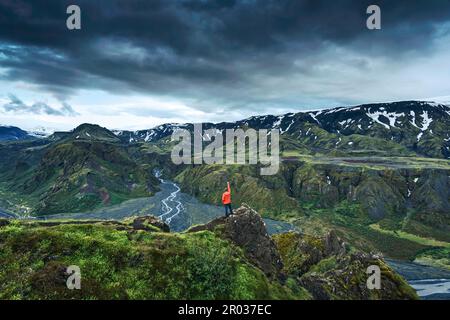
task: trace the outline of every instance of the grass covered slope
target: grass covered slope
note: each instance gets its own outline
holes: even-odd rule
[[[60,220],[40,222],[34,221],[0,220],[0,299],[312,299],[417,299],[413,289],[378,257],[351,250],[333,232],[323,238],[291,233],[279,235],[273,238],[268,235],[264,222],[258,213],[244,205],[228,218],[218,218],[205,225],[194,226],[185,233],[170,233],[167,225],[154,217],[131,218],[121,221],[66,221]],[[383,289],[378,292],[370,292],[366,286],[368,264],[378,264],[382,270]],[[66,288],[67,266],[78,265],[81,273],[81,290],[70,290]],[[351,295],[346,296],[345,290],[351,290]]]
[[[8,198],[18,198],[26,201],[31,213],[38,215],[56,214],[70,212],[80,212],[114,204],[133,198],[151,196],[158,188],[159,181],[153,176],[151,163],[142,163],[133,158],[121,141],[109,131],[98,126],[85,124],[78,127],[72,132],[61,135],[54,135],[47,144],[34,147],[22,144],[22,148],[16,147],[14,155],[4,159],[0,158],[0,166],[3,172],[0,176],[1,189],[7,189],[10,193]],[[8,150],[13,147],[1,145],[0,149]]]
[[[182,190],[195,196],[204,202],[219,203],[223,185],[230,180],[232,188],[233,201],[248,203],[264,215],[271,216],[285,215],[291,213],[298,216],[313,214],[315,210],[342,211],[345,221],[354,224],[363,222],[367,225],[378,221],[391,230],[402,230],[423,236],[431,237],[444,241],[449,241],[448,235],[450,230],[450,166],[447,160],[442,160],[438,168],[430,168],[428,163],[423,164],[420,160],[408,159],[394,159],[304,157],[283,162],[277,175],[271,176],[260,176],[258,168],[249,166],[205,165],[187,168],[175,178],[180,183]]]
[[[44,223],[14,221],[10,222],[2,220],[0,230],[0,299],[281,299],[308,298],[307,294],[295,286],[292,290],[276,281],[269,280],[263,272],[248,262],[240,248],[209,231],[181,234],[174,234],[163,231],[150,223],[136,223],[130,220],[118,223],[83,221],[50,222]],[[78,265],[81,270],[81,290],[69,290],[66,286],[67,275],[64,270],[70,265]]]

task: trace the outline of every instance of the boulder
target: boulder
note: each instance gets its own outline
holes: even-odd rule
[[[206,224],[192,227],[188,232],[195,232],[204,230],[215,231],[224,238],[232,242],[243,249],[246,256],[251,262],[265,273],[269,278],[282,278],[281,271],[283,267],[280,256],[277,250],[275,243],[267,232],[265,223],[259,214],[247,205],[244,204],[234,211],[233,215],[218,218]]]
[[[336,255],[342,255],[346,253],[346,250],[345,243],[339,238],[334,230],[332,230],[325,236],[324,241],[324,250],[325,256]]]
[[[132,220],[131,224],[134,230],[154,231],[155,227],[159,229],[164,232],[170,232],[170,228],[168,224],[165,223],[165,222],[158,218],[153,216],[140,216],[142,217],[137,217]]]

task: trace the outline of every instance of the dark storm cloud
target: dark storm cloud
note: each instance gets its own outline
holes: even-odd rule
[[[403,55],[420,55],[432,50],[438,33],[447,32],[450,19],[450,1],[367,0],[357,1],[282,0],[264,1],[249,0],[183,1],[160,0],[144,1],[122,0],[100,1],[50,1],[0,0],[0,66],[6,69],[2,77],[9,80],[22,80],[34,83],[62,99],[82,88],[97,88],[112,92],[136,91],[151,94],[179,96],[207,109],[213,104],[226,104],[235,108],[269,101],[267,78],[281,75],[286,78],[299,73],[306,75],[317,73],[317,55],[324,55],[323,59],[333,59],[333,48],[342,47],[368,57],[381,54],[388,59],[397,60]],[[67,5],[77,3],[82,9],[82,31],[67,31],[65,24]],[[382,9],[382,31],[368,31],[365,26],[367,5],[377,3]],[[365,68],[368,62],[363,59],[348,60],[349,68]],[[272,103],[295,103],[276,100]]]
[[[58,109],[52,107],[46,103],[42,102],[38,102],[28,105],[21,100],[13,94],[9,94],[8,97],[10,101],[4,104],[0,108],[5,112],[20,113],[37,114],[41,114],[61,116],[74,116],[78,114],[70,105],[65,102],[62,102],[62,108]]]

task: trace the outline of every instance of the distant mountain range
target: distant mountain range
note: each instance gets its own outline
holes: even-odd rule
[[[272,115],[256,116],[235,122],[209,123],[203,123],[203,129],[217,128],[219,130],[251,127],[255,129],[279,129],[285,138],[284,147],[289,149],[289,144],[293,145],[300,143],[310,151],[325,153],[341,151],[345,153],[355,153],[373,155],[380,155],[387,152],[390,156],[397,155],[410,155],[415,154],[426,157],[445,158],[450,158],[450,107],[446,105],[431,102],[417,101],[404,101],[391,103],[369,104],[350,107],[341,107],[318,111],[291,113],[279,116]],[[151,129],[134,131],[120,130],[113,130],[109,135],[112,140],[114,135],[120,139],[122,143],[130,144],[144,142],[153,143],[169,137],[176,130],[181,128],[193,130],[193,123],[185,124],[163,124]],[[71,134],[68,132],[56,132],[51,135],[47,132],[39,131],[27,132],[15,127],[0,127],[0,141],[13,141],[36,138],[44,138],[55,139]],[[80,137],[87,138],[85,130]]]
[[[450,107],[446,105],[432,102],[418,101],[405,101],[390,103],[368,104],[350,107],[340,107],[315,111],[284,114],[280,116],[269,115],[255,116],[235,122],[203,123],[205,129],[213,127],[221,129],[244,127],[251,127],[257,129],[265,129],[278,128],[283,133],[295,133],[296,126],[301,122],[309,122],[315,124],[331,133],[354,134],[354,133],[365,134],[374,132],[380,126],[387,130],[404,128],[408,124],[422,131],[426,131],[433,120],[444,118],[450,115]],[[123,137],[124,141],[133,142],[143,141],[148,142],[155,141],[170,135],[175,130],[181,128],[191,128],[192,124],[178,124],[164,124],[151,129],[134,131],[120,130],[113,131],[119,136]]]
[[[0,141],[15,141],[19,140],[30,139],[34,137],[27,132],[17,127],[11,126],[0,126]]]
[[[148,164],[140,164],[128,151],[127,147],[123,145],[119,138],[110,131],[97,125],[84,124],[69,132],[56,132],[48,137],[40,138],[29,135],[24,135],[19,139],[0,144],[0,182],[4,182],[7,187],[7,191],[13,194],[6,197],[6,203],[13,203],[13,209],[17,212],[26,209],[37,215],[88,210],[101,206],[106,206],[118,203],[131,198],[150,196],[157,190],[159,182],[148,168]]]

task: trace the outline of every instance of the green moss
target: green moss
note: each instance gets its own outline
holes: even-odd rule
[[[415,258],[415,261],[419,263],[445,269],[450,270],[450,248],[431,248],[433,249],[424,250],[421,252],[419,252]]]
[[[102,223],[78,224],[69,222],[57,225],[13,221],[0,229],[0,299],[276,299],[306,298],[305,292],[299,288],[290,288],[279,283],[269,281],[262,272],[247,261],[240,249],[209,231],[181,234],[137,231],[117,230],[115,226]],[[82,290],[68,290],[65,283],[68,276],[64,272],[69,265],[76,265],[80,267],[82,276]]]
[[[336,265],[336,258],[335,256],[331,256],[331,257],[323,259],[317,264],[313,266],[312,267],[310,270],[312,272],[324,273],[328,271],[333,269]]]
[[[309,256],[305,255],[299,254],[298,246],[299,236],[295,233],[290,233],[286,233],[274,235],[273,238],[275,242],[283,262],[283,267],[284,271],[288,274],[297,274]]]

